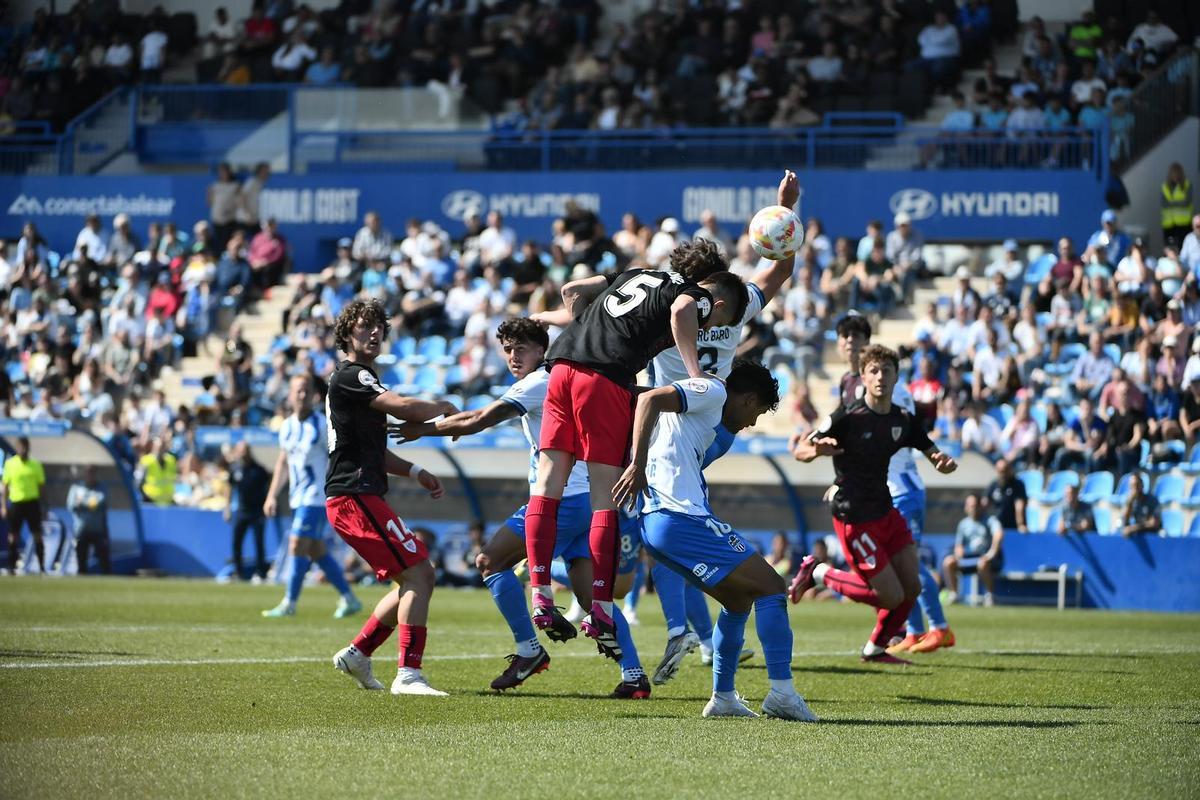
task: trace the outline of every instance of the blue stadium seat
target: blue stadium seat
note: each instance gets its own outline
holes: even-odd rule
[[[791,369],[786,367],[781,366],[773,370],[773,374],[779,384],[779,392],[781,398],[786,398],[790,391],[793,380],[793,375]]]
[[[1047,424],[1047,409],[1043,404],[1037,403],[1030,406],[1030,416],[1036,423],[1040,431],[1045,433]]]
[[[1041,494],[1044,486],[1044,476],[1040,469],[1027,469],[1017,474],[1017,478],[1023,483],[1028,498],[1035,498]]]
[[[462,384],[464,380],[464,371],[462,367],[458,365],[454,365],[447,369],[444,376],[444,384],[448,387],[454,387]]]
[[[1187,536],[1195,538],[1200,538],[1200,514],[1194,515],[1188,528]]]
[[[1161,512],[1161,518],[1162,528],[1166,535],[1170,537],[1181,537],[1184,535],[1183,516],[1183,512],[1177,509],[1163,509]]]
[[[400,369],[393,367],[382,371],[379,376],[380,381],[384,386],[394,390],[394,387],[408,383],[406,376]]]
[[[1184,477],[1175,473],[1166,473],[1159,477],[1154,487],[1154,495],[1162,505],[1176,503],[1184,498]]]
[[[463,353],[465,346],[465,338],[460,336],[449,340],[447,347],[447,355],[456,358]]]
[[[493,402],[493,399],[490,395],[483,394],[470,397],[467,401],[465,410],[478,410],[484,408]]]
[[[408,359],[416,354],[416,342],[415,337],[407,336],[399,339],[392,347],[392,352],[397,355],[399,359]]]
[[[1183,441],[1173,440],[1161,443],[1161,452],[1157,454],[1155,458],[1151,458],[1151,464],[1153,471],[1158,472],[1170,471],[1184,460],[1186,453],[1186,445]]]
[[[1063,345],[1060,351],[1059,362],[1063,364],[1072,363],[1088,351],[1085,344],[1075,342],[1069,343]]]
[[[382,353],[377,357],[375,362],[377,366],[389,367],[395,365],[398,360],[397,355],[393,352],[386,353]]]
[[[1042,532],[1050,534],[1057,534],[1062,515],[1061,508],[1054,508],[1049,513],[1044,523],[1040,529]]]
[[[1104,346],[1104,353],[1112,360],[1114,364],[1119,364],[1122,358],[1122,354],[1120,346],[1114,343],[1109,343]]]
[[[1180,500],[1179,503],[1184,509],[1200,509],[1200,479],[1195,479],[1187,496]]]
[[[1026,525],[1029,530],[1034,531],[1043,530],[1041,523],[1041,511],[1039,507],[1033,503],[1026,503]]]
[[[1101,535],[1110,535],[1114,533],[1113,526],[1113,516],[1110,508],[1105,505],[1097,504],[1092,506],[1092,510],[1096,531]]]
[[[1084,480],[1080,494],[1080,500],[1090,504],[1095,504],[1107,499],[1113,495],[1115,479],[1112,473],[1108,471],[1097,471],[1087,475]]]
[[[445,337],[435,335],[424,337],[420,342],[418,347],[417,354],[431,361],[444,357],[447,353],[448,343]]]
[[[444,392],[444,386],[441,369],[434,366],[424,366],[416,370],[412,380],[422,393],[429,393],[440,394]]]
[[[1045,489],[1037,499],[1041,502],[1048,505],[1061,504],[1066,486],[1080,486],[1080,478],[1078,473],[1070,470],[1055,472],[1050,478]]]
[[[1129,485],[1133,475],[1132,473],[1127,473],[1121,477],[1117,485],[1117,489],[1111,500],[1114,505],[1123,506],[1129,495]],[[1143,491],[1149,492],[1149,480],[1147,476],[1142,475]]]
[[[1193,446],[1189,458],[1185,463],[1178,465],[1178,469],[1186,474],[1193,475],[1200,475],[1200,443]]]
[[[1050,272],[1053,266],[1056,261],[1056,257],[1051,253],[1045,253],[1027,266],[1024,275],[1024,282],[1027,284],[1036,284],[1046,277]]]

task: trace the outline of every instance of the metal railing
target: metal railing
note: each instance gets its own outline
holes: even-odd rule
[[[1118,169],[1123,169],[1149,150],[1171,131],[1185,117],[1200,114],[1200,53],[1193,49],[1185,49],[1177,53],[1134,90],[1129,103],[1129,109],[1133,119],[1132,125],[1124,132],[1113,153],[1113,165]]]
[[[131,88],[119,87],[94,104],[69,123],[64,131],[59,152],[59,174],[93,174],[117,156],[131,149],[133,142],[133,122],[129,109],[131,101]]]

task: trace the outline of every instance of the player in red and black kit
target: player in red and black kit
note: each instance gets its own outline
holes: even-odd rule
[[[425,421],[457,410],[452,404],[404,398],[383,387],[373,369],[387,326],[387,316],[379,301],[356,301],[348,304],[336,320],[335,346],[349,357],[339,362],[329,380],[326,402],[329,460],[325,487],[327,516],[334,530],[375,570],[377,579],[397,582],[397,588],[382,598],[354,641],[334,656],[334,666],[352,677],[364,690],[385,688],[373,677],[370,656],[399,627],[399,671],[390,691],[394,694],[446,695],[430,686],[421,672],[429,604],[436,577],[424,543],[409,531],[402,519],[393,512],[385,500],[389,475],[413,478],[437,500],[444,491],[437,477],[387,450],[387,415],[406,421]]]
[[[568,283],[561,292],[573,319],[546,354],[552,369],[543,414],[537,477],[526,512],[526,545],[532,590],[534,624],[541,630],[572,627],[553,604],[550,569],[557,533],[557,511],[566,481],[576,459],[588,463],[592,517],[589,540],[594,575],[592,612],[581,622],[585,633],[596,640],[601,652],[617,661],[621,656],[613,621],[613,591],[619,555],[618,518],[611,492],[628,458],[633,412],[632,388],[637,375],[659,351],[677,342],[685,366],[692,377],[702,376],[695,342],[700,328],[731,324],[742,317],[749,300],[742,280],[729,272],[716,244],[703,240],[678,246],[671,255],[669,270],[634,269]]]
[[[862,652],[864,662],[909,663],[885,652],[890,640],[900,632],[921,590],[918,555],[906,521],[894,507],[887,482],[889,464],[894,453],[909,446],[922,452],[940,473],[949,474],[957,468],[955,460],[931,443],[920,419],[891,402],[898,374],[898,357],[891,349],[877,345],[864,348],[859,362],[864,393],[861,399],[840,407],[809,437],[795,444],[792,455],[806,463],[820,456],[833,456],[836,477],[833,501],[834,527],[852,572],[835,570],[809,556],[803,560],[792,589],[800,595],[818,582],[855,601],[877,607],[877,624]]]

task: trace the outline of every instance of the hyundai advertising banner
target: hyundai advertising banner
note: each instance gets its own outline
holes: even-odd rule
[[[513,173],[475,172],[401,173],[271,177],[261,196],[261,216],[274,216],[292,245],[298,270],[318,270],[331,255],[336,239],[354,234],[367,210],[378,210],[393,233],[402,238],[407,218],[432,219],[457,236],[468,211],[499,211],[521,239],[550,240],[551,225],[569,200],[596,211],[611,231],[618,229],[623,212],[633,212],[648,224],[663,216],[678,217],[685,232],[694,230],[704,209],[712,209],[730,233],[738,231],[760,207],[774,203],[779,173],[764,171],[658,171],[631,173],[609,172]],[[1097,228],[1103,206],[1103,188],[1091,172],[1064,170],[1017,170],[1009,171],[802,171],[801,216],[821,218],[829,235],[861,236],[867,221],[906,212],[929,241],[998,241],[1008,238],[1046,243],[1064,234],[1079,241]],[[153,220],[173,220],[185,231],[208,214],[204,197],[209,175],[114,177],[33,177],[0,179],[1,237],[16,238],[24,221],[33,221],[55,248],[71,249],[85,214],[95,211],[110,225],[115,213],[129,213],[140,236]]]

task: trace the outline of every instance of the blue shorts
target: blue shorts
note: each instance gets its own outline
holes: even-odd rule
[[[305,538],[321,541],[325,538],[327,519],[325,506],[307,506],[294,510],[290,532],[290,537]]]
[[[638,516],[630,517],[621,512],[619,520],[620,552],[618,568],[618,575],[628,574],[634,571],[638,565],[642,546],[641,518]]]
[[[557,518],[557,535],[553,558],[562,558],[568,562],[581,558],[590,558],[589,535],[592,514],[590,504],[590,496],[587,492],[563,498],[560,503]],[[525,520],[527,505],[521,507],[506,520],[505,525],[520,538],[525,539]]]
[[[907,523],[914,542],[919,544],[923,533],[926,509],[926,497],[924,492],[904,494],[893,498],[893,504]]]
[[[718,585],[744,561],[757,551],[730,527],[712,516],[694,516],[668,511],[654,511],[642,516],[643,547],[661,564],[677,572],[694,584],[701,587]]]

